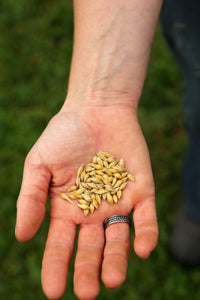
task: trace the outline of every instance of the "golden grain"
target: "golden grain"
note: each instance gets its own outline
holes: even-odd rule
[[[70,193],[69,196],[71,199],[76,199],[76,195],[75,195],[72,193]]]
[[[127,183],[127,182],[123,183],[122,184],[120,187],[120,190],[122,190],[126,187]]]
[[[76,185],[79,186],[80,182],[80,177],[77,177],[76,180]]]
[[[112,182],[112,186],[114,186],[116,184],[117,180],[117,178],[115,176]]]
[[[99,170],[103,168],[103,165],[95,164],[93,165],[96,170]]]
[[[113,157],[108,157],[107,160],[107,162],[111,163],[116,161],[114,159]]]
[[[71,186],[67,191],[67,192],[71,192],[77,190],[77,186]]]
[[[132,174],[128,173],[128,179],[132,181],[133,183],[135,180]]]
[[[116,166],[117,162],[118,161],[114,161],[110,163],[109,168],[111,168],[115,166]]]
[[[95,204],[91,203],[89,208],[91,213],[93,214],[94,210],[94,205]]]
[[[82,196],[86,201],[90,201],[91,197],[90,195],[86,194],[82,194]]]
[[[83,181],[86,182],[87,182],[88,177],[89,179],[90,174],[88,173],[86,173],[83,178]]]
[[[86,174],[85,170],[83,170],[83,171],[80,175],[80,181],[82,181],[83,183],[84,179],[84,178]]]
[[[107,195],[107,200],[109,203],[109,204],[113,205],[113,198],[108,192]]]
[[[104,174],[102,170],[95,170],[95,173],[102,176]]]
[[[97,162],[97,158],[99,158],[95,155],[92,160],[93,164],[96,164]]]
[[[84,215],[87,216],[87,214],[88,214],[90,210],[88,209],[84,209]]]
[[[83,199],[77,199],[77,200],[79,204],[83,204],[88,205],[89,204],[88,201],[87,201]]]
[[[88,173],[90,177],[91,176],[95,176],[96,175],[96,171],[94,170]]]
[[[123,178],[127,176],[128,172],[124,172],[121,174],[122,178]]]
[[[110,154],[110,153],[103,151],[105,152],[101,152],[102,155],[108,158],[110,157],[114,158],[115,157]]]
[[[120,199],[122,195],[122,193],[120,189],[117,193],[117,197]]]
[[[106,157],[103,152],[99,152],[98,154],[97,152],[97,156],[103,160],[106,160]]]
[[[90,165],[88,168],[88,165],[85,169],[85,172],[90,172],[94,170],[94,167],[90,167]]]
[[[119,162],[119,165],[123,167],[124,167],[124,161],[122,157]]]
[[[97,201],[100,206],[101,204],[101,198],[97,193],[95,196]]]
[[[84,188],[79,188],[79,189],[73,192],[72,194],[75,195],[79,195],[83,193],[84,192]]]
[[[103,194],[107,192],[105,189],[100,189],[95,192],[98,194]]]
[[[90,206],[85,204],[77,204],[77,206],[83,209],[90,209]]]
[[[109,168],[109,165],[107,161],[103,161],[103,166],[107,168]]]
[[[114,188],[116,188],[122,185],[122,180],[118,180],[114,186]]]
[[[65,193],[61,193],[60,195],[63,199],[69,201],[67,202],[73,203],[73,202]]]
[[[77,176],[79,177],[83,170],[84,166],[84,164],[82,163],[77,172]]]
[[[115,173],[114,176],[119,179],[123,178],[121,177],[123,176],[119,173]]]
[[[110,169],[104,169],[105,173],[110,176],[113,176],[113,174]]]
[[[95,208],[97,209],[98,207],[98,203],[96,199],[93,199],[93,202],[92,202]]]
[[[118,202],[118,198],[115,193],[113,196],[113,200],[116,204]]]
[[[107,194],[105,193],[103,194],[102,195],[103,200],[106,200]]]

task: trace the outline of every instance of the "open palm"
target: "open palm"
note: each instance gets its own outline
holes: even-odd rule
[[[94,299],[99,291],[99,275],[101,270],[101,276],[104,283],[108,288],[116,288],[125,280],[130,248],[130,230],[128,225],[119,223],[108,227],[105,235],[102,224],[105,218],[115,214],[129,215],[132,209],[135,229],[134,250],[141,257],[146,258],[156,245],[158,233],[155,208],[154,186],[148,151],[134,111],[130,106],[115,105],[104,107],[82,107],[78,111],[72,108],[62,109],[51,121],[26,158],[22,185],[17,204],[17,216],[16,235],[19,240],[26,241],[33,237],[39,228],[44,218],[47,195],[49,192],[51,221],[42,266],[42,278],[43,290],[49,298],[54,299],[61,297],[65,290],[69,263],[72,257],[77,224],[80,226],[74,273],[74,289],[77,296],[81,299]],[[82,210],[74,204],[69,203],[60,197],[60,193],[65,192],[70,186],[74,185],[77,171],[81,163],[89,163],[93,156],[100,151],[106,151],[115,156],[117,160],[124,158],[126,168],[135,176],[135,183],[129,182],[118,204],[111,206],[106,201],[93,213],[85,217]]]

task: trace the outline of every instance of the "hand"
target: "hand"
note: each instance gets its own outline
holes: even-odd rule
[[[51,218],[42,267],[42,282],[44,293],[51,299],[59,299],[65,291],[69,263],[72,257],[77,224],[81,224],[78,239],[78,247],[76,255],[74,273],[74,289],[77,296],[81,299],[94,299],[99,291],[99,281],[100,269],[102,281],[109,288],[117,288],[125,280],[130,249],[130,230],[127,224],[114,224],[106,229],[105,234],[102,225],[105,218],[115,214],[129,215],[133,211],[133,217],[135,230],[134,249],[137,255],[142,258],[146,258],[157,244],[158,230],[155,207],[154,186],[147,146],[138,123],[135,110],[130,105],[116,105],[84,107],[74,109],[69,104],[67,108],[62,109],[51,121],[26,158],[22,185],[17,204],[17,213],[16,236],[19,241],[27,241],[35,235],[44,218],[46,202],[48,191],[50,198],[50,214]],[[66,192],[67,188],[74,184],[77,170],[81,164],[90,162],[93,156],[100,151],[106,151],[114,155],[117,159],[124,158],[126,168],[135,176],[135,183],[129,182],[118,203],[111,206],[105,201],[93,214],[89,214],[85,217],[82,210],[74,204],[69,203],[60,197],[60,193]]]

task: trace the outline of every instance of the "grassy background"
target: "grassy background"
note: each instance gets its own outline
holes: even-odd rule
[[[16,241],[14,237],[15,213],[15,206],[20,186],[24,159],[28,151],[41,133],[50,119],[60,108],[65,98],[72,50],[73,24],[73,14],[71,2],[62,0],[58,1],[36,0],[1,0],[0,5],[0,143],[0,262],[0,300],[41,300],[46,299],[41,290],[40,277],[41,261],[47,233],[49,218],[47,213],[45,221],[36,237],[32,241],[22,244]],[[200,270],[186,271],[179,266],[168,256],[167,251],[168,240],[174,212],[181,197],[181,165],[183,154],[187,144],[187,139],[182,124],[182,115],[181,100],[183,89],[181,77],[178,67],[175,62],[163,39],[161,30],[158,26],[152,51],[151,60],[139,110],[139,119],[149,146],[156,185],[157,205],[160,230],[160,238],[158,246],[149,259],[144,261],[137,258],[135,254],[131,255],[126,282],[117,291],[109,291],[102,285],[98,299],[154,300],[169,299],[200,299],[199,281],[200,277]],[[69,273],[67,292],[62,299],[76,299],[73,293],[73,261]]]

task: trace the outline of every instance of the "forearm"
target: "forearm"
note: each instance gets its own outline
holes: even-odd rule
[[[83,103],[88,104],[108,104],[116,102],[129,102],[136,106],[139,100],[144,82],[153,38],[162,0],[156,0],[151,1],[145,0],[74,0],[74,21],[75,25],[74,44],[72,63],[67,98],[70,101],[76,101],[77,104]]]

